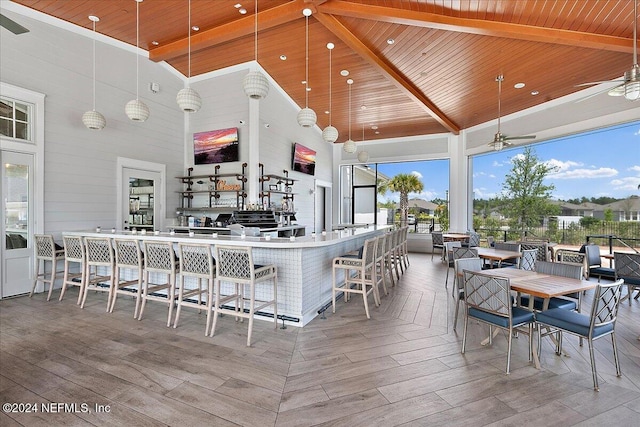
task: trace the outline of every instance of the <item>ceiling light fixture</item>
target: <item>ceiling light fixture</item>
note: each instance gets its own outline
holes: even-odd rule
[[[189,113],[197,112],[202,107],[202,100],[199,94],[189,86],[189,82],[191,75],[191,28],[192,30],[191,21],[191,0],[188,0],[188,18],[189,22],[188,43],[188,74],[186,87],[180,90],[176,97],[176,102],[183,111]]]
[[[309,51],[308,44],[309,36],[308,25],[309,17],[312,13],[311,9],[305,8],[302,13],[305,17],[305,27],[306,31],[305,36],[305,49],[306,53],[305,58],[305,83],[306,87],[305,94],[305,108],[300,110],[297,116],[297,120],[300,126],[305,127],[311,127],[315,125],[317,120],[316,113],[308,107],[308,94],[309,90],[308,81],[308,73]]]
[[[351,138],[351,87],[354,81],[351,79],[347,79],[348,89],[349,93],[348,114],[348,123],[349,129],[348,127],[349,138],[345,142],[343,146],[343,150],[347,153],[351,154],[356,152],[357,148],[355,142]]]
[[[144,0],[134,0],[136,3],[136,99],[128,102],[125,107],[125,112],[131,121],[136,121],[143,122],[147,120],[150,114],[148,106],[143,102],[139,100],[139,23],[139,4]]]
[[[337,129],[332,126],[332,61],[332,51],[335,46],[333,43],[327,43],[326,47],[329,51],[329,111],[328,109],[329,117],[329,125],[322,132],[322,136],[325,141],[329,143],[334,143],[338,138],[339,134]]]
[[[387,44],[391,45],[395,43],[395,40],[393,38],[389,38],[388,40],[387,38]]]
[[[251,71],[244,77],[243,84],[243,88],[246,95],[250,98],[259,100],[265,98],[269,92],[269,84],[267,78],[257,69]],[[258,65],[258,0],[255,0],[254,7],[255,8],[254,15],[254,55],[257,68]]]
[[[624,82],[624,95],[626,99],[634,101],[640,99],[640,68],[638,64],[637,51],[637,19],[638,13],[637,8],[638,0],[634,1],[634,18],[633,41],[633,61],[634,63],[630,71],[625,72]]]
[[[502,83],[504,80],[504,75],[498,75],[495,80],[498,84],[498,117],[497,121],[498,127],[497,132],[494,136],[494,140],[487,145],[491,146],[495,151],[500,151],[506,146],[511,146],[513,143],[509,140],[529,139],[533,139],[537,136],[533,135],[519,136],[508,136],[501,133],[501,93]]]
[[[100,19],[96,16],[90,15],[89,18],[93,23],[93,35],[92,39],[93,47],[93,109],[84,113],[82,117],[82,122],[88,129],[95,130],[102,130],[106,125],[106,120],[102,114],[95,109],[96,99],[96,83],[95,48],[96,22]]]

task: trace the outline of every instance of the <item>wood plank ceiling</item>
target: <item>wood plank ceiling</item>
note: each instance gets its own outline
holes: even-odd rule
[[[579,83],[618,79],[633,66],[633,0],[258,0],[258,62],[302,108],[305,102],[305,20],[301,10],[307,6],[314,12],[309,21],[309,107],[317,111],[319,128],[329,125],[329,56],[326,44],[332,41],[336,46],[332,54],[332,123],[340,132],[339,143],[349,137],[348,112],[348,86],[340,71],[348,70],[352,79],[352,140],[367,140],[458,131],[497,118],[497,74],[503,74],[502,114],[506,115],[577,91]],[[191,75],[195,76],[254,59],[254,2],[250,0],[191,0],[192,24],[200,27],[191,37]],[[140,46],[149,51],[151,60],[166,62],[184,74],[188,74],[188,0],[148,0],[140,3]],[[97,31],[135,46],[136,36],[136,2],[132,0],[13,0],[18,3],[86,28],[92,27],[87,15],[97,15],[100,19]],[[518,81],[526,84],[522,90],[513,87]]]

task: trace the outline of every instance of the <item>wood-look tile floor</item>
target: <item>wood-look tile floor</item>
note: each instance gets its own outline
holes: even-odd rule
[[[427,254],[410,254],[411,266],[367,321],[360,297],[338,302],[336,315],[328,310],[326,319],[317,318],[304,328],[273,329],[273,322],[255,321],[253,347],[246,348],[246,323],[236,323],[230,315],[220,319],[215,338],[204,337],[205,313],[184,309],[178,329],[166,328],[166,307],[150,301],[142,321],[133,320],[133,298],[119,297],[113,314],[106,313],[105,293],[90,294],[84,311],[75,305],[77,290],[72,288],[63,302],[47,301],[44,294],[0,301],[0,402],[5,403],[76,403],[77,407],[54,406],[59,413],[0,413],[1,426],[76,425],[138,426],[153,425],[208,426],[227,425],[258,426],[323,426],[552,425],[640,425],[640,301],[621,304],[616,332],[623,376],[616,378],[610,339],[596,340],[596,357],[601,392],[593,392],[588,349],[571,336],[565,337],[566,356],[556,356],[548,339],[543,340],[541,371],[528,362],[526,337],[514,340],[511,375],[505,375],[506,341],[501,333],[490,347],[479,344],[488,329],[471,321],[466,355],[460,353],[463,323],[460,315],[457,332],[452,330],[454,306],[450,288],[444,289],[445,266]]]

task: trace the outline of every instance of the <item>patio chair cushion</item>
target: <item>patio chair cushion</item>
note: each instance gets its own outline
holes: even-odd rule
[[[509,318],[500,316],[471,307],[470,306],[468,314],[473,317],[491,323],[504,328],[509,328]],[[534,315],[532,311],[517,307],[512,307],[513,327],[531,322],[534,320]]]
[[[558,308],[566,310],[576,310],[577,306],[576,302],[562,298],[552,297],[549,302],[548,308],[553,309]],[[539,297],[534,297],[534,309],[538,311],[543,310],[543,305],[544,299]],[[520,299],[520,304],[524,307],[528,307],[529,303],[529,296],[522,296]]]
[[[592,275],[599,276],[615,278],[615,271],[613,268],[603,267],[591,267],[589,270],[589,274]]]
[[[552,326],[584,336],[588,336],[591,319],[589,315],[582,314],[572,311],[556,308],[536,313],[536,321],[548,325]],[[610,323],[605,325],[595,327],[593,337],[596,338],[613,330],[614,324]]]

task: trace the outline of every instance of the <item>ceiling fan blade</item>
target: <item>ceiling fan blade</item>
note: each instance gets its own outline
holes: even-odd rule
[[[624,81],[623,79],[616,79],[614,80],[598,81],[583,83],[574,85],[574,87],[590,86],[607,83],[621,82],[625,82]]]
[[[534,139],[536,138],[536,135],[527,135],[523,136],[505,136],[503,140],[505,141],[512,140]]]
[[[12,20],[4,15],[0,14],[0,26],[4,27],[8,30],[17,35],[29,32],[29,30],[21,25]]]

